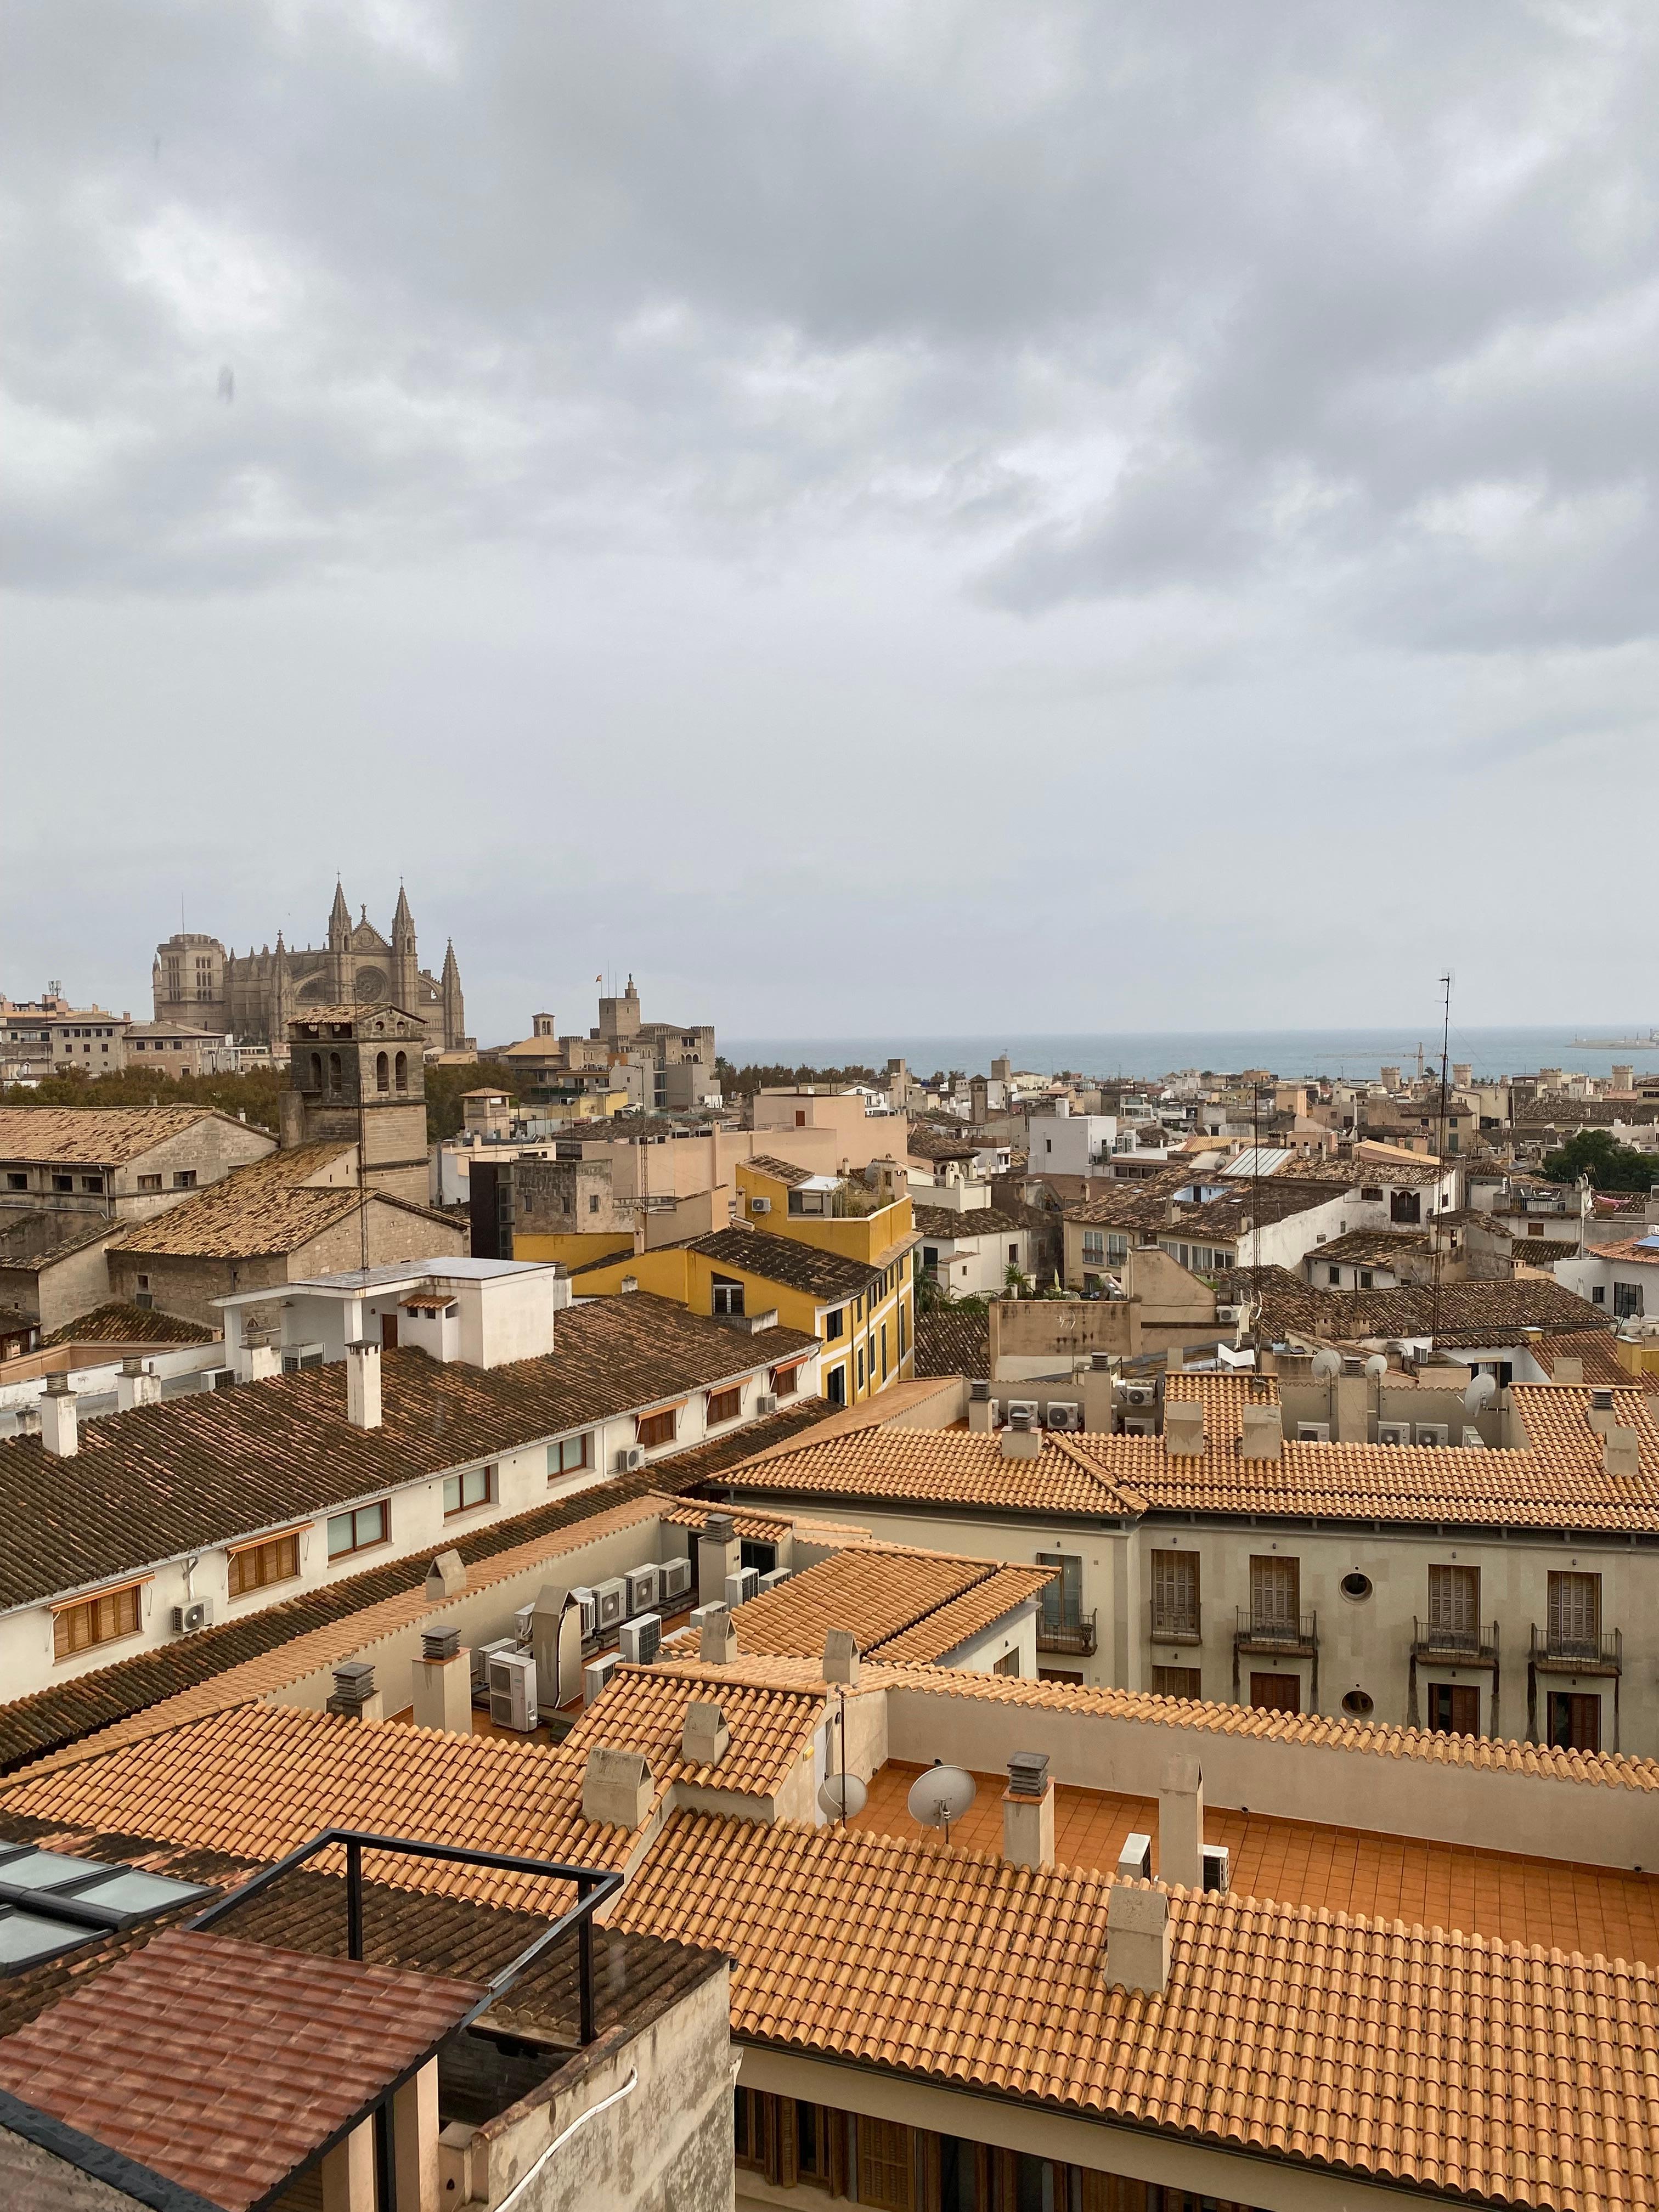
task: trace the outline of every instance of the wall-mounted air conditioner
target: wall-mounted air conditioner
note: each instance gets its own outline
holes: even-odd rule
[[[1015,1427],[1035,1427],[1040,1419],[1040,1401],[1011,1398],[1006,1407],[1009,1425]]]
[[[1052,1431],[1080,1432],[1084,1428],[1083,1410],[1079,1403],[1049,1401],[1044,1417],[1046,1425]]]
[[[1150,1407],[1156,1403],[1156,1384],[1149,1382],[1129,1382],[1123,1386],[1122,1394],[1124,1404],[1133,1407]]]
[[[775,1413],[778,1407],[778,1400],[775,1394],[761,1393],[757,1395],[755,1402],[755,1411],[757,1418],[766,1418]]]
[[[173,1632],[177,1634],[192,1633],[213,1624],[213,1606],[211,1599],[203,1598],[172,1608],[171,1619]]]
[[[488,1679],[490,1717],[493,1724],[526,1734],[538,1726],[535,1659],[520,1650],[496,1652],[489,1659]]]
[[[659,1598],[663,1601],[690,1596],[692,1578],[691,1564],[689,1559],[673,1558],[660,1564],[659,1570]]]
[[[752,1566],[745,1566],[724,1578],[724,1595],[726,1605],[732,1609],[750,1601],[758,1594],[759,1571]]]
[[[627,1663],[649,1665],[656,1657],[660,1648],[662,1626],[660,1617],[653,1613],[647,1613],[624,1624],[619,1631],[619,1657]]]
[[[605,1580],[593,1587],[598,1607],[598,1627],[600,1632],[618,1626],[624,1616],[627,1605],[626,1583],[619,1577]]]
[[[652,1611],[658,1605],[659,1594],[659,1579],[657,1567],[653,1562],[626,1571],[627,1611],[629,1616]]]
[[[636,1446],[620,1448],[615,1455],[615,1466],[617,1474],[626,1474],[636,1471],[644,1465],[645,1455],[643,1447]]]
[[[1377,1440],[1380,1444],[1406,1446],[1411,1443],[1411,1424],[1407,1421],[1379,1421],[1377,1428]]]
[[[1446,1447],[1449,1441],[1449,1426],[1446,1424],[1420,1422],[1416,1425],[1415,1441],[1419,1446]]]
[[[768,1195],[753,1195],[750,1200],[750,1210],[752,1215],[769,1215],[772,1208],[772,1200]]]
[[[1330,1425],[1328,1422],[1300,1421],[1297,1425],[1297,1442],[1328,1443],[1331,1440]]]
[[[1242,1317],[1243,1310],[1240,1306],[1231,1304],[1218,1304],[1216,1310],[1216,1317],[1218,1323],[1229,1326],[1237,1325]]]

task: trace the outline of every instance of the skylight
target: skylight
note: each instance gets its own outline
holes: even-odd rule
[[[96,1862],[25,1844],[0,1847],[0,1974],[20,1972],[177,1906],[216,1894],[215,1890],[121,1864]]]

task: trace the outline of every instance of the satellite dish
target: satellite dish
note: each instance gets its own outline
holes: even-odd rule
[[[912,1817],[921,1825],[944,1829],[947,1842],[950,1826],[965,1814],[976,1796],[976,1785],[972,1775],[961,1769],[938,1764],[920,1776],[908,1792],[908,1808]]]
[[[1372,1379],[1379,1381],[1389,1373],[1389,1363],[1387,1358],[1380,1352],[1370,1355],[1365,1361],[1365,1374]]]
[[[1316,1352],[1311,1362],[1311,1373],[1316,1378],[1326,1380],[1336,1377],[1340,1373],[1341,1361],[1340,1354],[1327,1346]]]
[[[865,1808],[867,1799],[866,1786],[855,1774],[846,1773],[826,1778],[817,1794],[817,1804],[828,1820],[836,1821],[856,1817]]]
[[[1497,1385],[1493,1376],[1482,1373],[1474,1376],[1462,1392],[1462,1403],[1466,1411],[1472,1414],[1476,1413],[1488,1403],[1496,1394]]]

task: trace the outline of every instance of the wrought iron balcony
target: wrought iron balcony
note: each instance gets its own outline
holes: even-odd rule
[[[1155,1598],[1151,1601],[1151,1633],[1153,1640],[1168,1643],[1199,1644],[1202,1642],[1201,1607],[1199,1602],[1167,1602]]]
[[[1240,1651],[1312,1656],[1317,1650],[1316,1612],[1291,1616],[1267,1609],[1243,1607],[1237,1608],[1234,1647]]]
[[[1533,1666],[1550,1671],[1583,1674],[1619,1674],[1622,1673],[1622,1634],[1619,1630],[1578,1632],[1534,1624],[1531,1629],[1531,1660]]]
[[[1067,1620],[1050,1620],[1039,1610],[1036,1619],[1036,1647],[1039,1653],[1061,1654],[1085,1657],[1093,1656],[1097,1649],[1097,1612]]]
[[[1498,1656],[1498,1630],[1497,1622],[1455,1626],[1413,1618],[1413,1656],[1422,1661],[1455,1664],[1497,1665]]]

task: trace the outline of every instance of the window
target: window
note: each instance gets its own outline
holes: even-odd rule
[[[1431,1731],[1474,1737],[1480,1734],[1480,1701],[1478,1686],[1434,1683],[1428,1685],[1428,1724]]]
[[[1548,1741],[1552,1747],[1595,1753],[1601,1749],[1601,1697],[1597,1694],[1551,1692],[1548,1698],[1547,1716]]]
[[[739,2167],[764,2172],[769,2166],[769,2140],[774,2112],[774,2100],[762,2093],[739,2087],[733,2090],[733,2130],[735,2162]]]
[[[83,1192],[92,1194],[103,1194],[105,1188],[105,1179],[101,1174],[82,1176],[81,1188]]]
[[[858,2199],[865,2205],[882,2208],[882,2212],[912,2212],[914,2203],[914,2163],[910,2128],[903,2124],[874,2118],[860,2113],[857,2118]]]
[[[338,1052],[331,1052],[328,1056],[328,1088],[331,1092],[337,1093],[342,1086],[342,1057]]]
[[[829,1341],[840,1338],[843,1332],[845,1309],[836,1309],[825,1315],[824,1321],[824,1340]]]
[[[1359,1287],[1364,1290],[1369,1290],[1374,1286],[1373,1271],[1370,1269],[1361,1269],[1358,1277]]]
[[[1018,1650],[1017,1647],[1001,1655],[994,1663],[992,1670],[995,1674],[1008,1676],[1018,1676],[1020,1673],[1020,1658]]]
[[[1466,1643],[1472,1650],[1478,1645],[1480,1575],[1478,1568],[1466,1565],[1431,1564],[1428,1571],[1428,1619],[1431,1641],[1443,1639],[1461,1648]]]
[[[847,1401],[847,1370],[843,1362],[830,1370],[826,1380],[826,1398],[832,1407],[844,1407]]]
[[[1081,1555],[1038,1553],[1036,1556],[1036,1565],[1060,1570],[1056,1577],[1043,1587],[1041,1600],[1041,1622],[1043,1629],[1076,1628],[1081,1622],[1082,1564]]]
[[[1103,1263],[1105,1255],[1105,1234],[1103,1231],[1085,1229],[1082,1237],[1082,1255],[1085,1262]]]
[[[1595,1305],[1606,1306],[1606,1294],[1605,1286],[1598,1285],[1592,1287],[1591,1301]]]
[[[1197,1636],[1200,1632],[1200,1561],[1196,1553],[1167,1550],[1152,1553],[1152,1636]]]
[[[881,1324],[880,1335],[881,1358],[881,1372],[883,1382],[887,1381],[889,1375],[888,1325],[884,1322]]]
[[[400,1051],[396,1054],[394,1066],[395,1085],[398,1092],[406,1091],[408,1085],[408,1062],[406,1052]]]
[[[740,1281],[715,1275],[712,1278],[711,1297],[711,1311],[715,1316],[743,1316],[744,1312],[744,1285]]]
[[[637,1442],[642,1448],[652,1449],[673,1442],[677,1436],[678,1408],[672,1408],[647,1416],[640,1416],[637,1422]]]
[[[140,1174],[137,1178],[137,1188],[140,1192],[159,1192],[162,1186],[162,1179],[160,1174]]]
[[[1197,1701],[1201,1699],[1201,1670],[1197,1667],[1154,1666],[1152,1672],[1152,1689],[1154,1694]]]
[[[830,2180],[828,2118],[825,2109],[810,2102],[793,2102],[795,2168],[799,2179],[829,2187]]]
[[[71,1175],[53,1173],[52,1179],[53,1192],[67,1193],[73,1191],[73,1178]]]
[[[590,1464],[590,1432],[578,1436],[567,1437],[547,1446],[547,1471],[550,1478],[584,1468]]]
[[[1359,1195],[1363,1201],[1380,1204],[1382,1200],[1384,1194],[1381,1187],[1362,1187]]]
[[[26,1171],[9,1171],[7,1177],[7,1187],[12,1190],[27,1190],[28,1187],[28,1177]]]
[[[443,1484],[443,1509],[445,1516],[448,1517],[491,1502],[495,1495],[495,1468],[493,1465],[463,1472],[459,1474],[445,1478]]]
[[[1373,1595],[1374,1586],[1370,1577],[1356,1569],[1343,1576],[1339,1585],[1342,1595],[1351,1602],[1364,1602]]]
[[[1594,1572],[1552,1572],[1548,1575],[1547,1634],[1551,1655],[1570,1657],[1600,1658],[1601,1576]]]
[[[197,1171],[190,1170],[179,1170],[173,1171],[172,1177],[172,1187],[176,1189],[185,1190],[194,1188],[197,1184]]]
[[[856,1351],[856,1378],[855,1388],[857,1391],[862,1392],[865,1383],[865,1356],[862,1345]]]
[[[763,1540],[740,1539],[740,1567],[753,1567],[759,1575],[773,1573],[777,1567],[777,1547],[775,1543]]]
[[[329,1518],[327,1525],[328,1555],[331,1560],[380,1545],[389,1540],[389,1505],[384,1500]]]
[[[799,1389],[799,1364],[775,1370],[771,1377],[773,1394],[780,1399],[796,1395]]]
[[[1296,1674],[1253,1673],[1250,1676],[1250,1706],[1255,1709],[1297,1714],[1300,1711],[1300,1680]]]
[[[600,1197],[597,1194],[590,1194],[587,1200],[587,1208],[590,1214],[597,1214],[600,1209]]]
[[[1299,1559],[1275,1554],[1252,1556],[1249,1562],[1252,1624],[1258,1629],[1295,1632],[1299,1624]]]
[[[1327,1267],[1327,1283],[1332,1287],[1340,1287],[1341,1283],[1342,1271],[1340,1265],[1332,1264]]]
[[[228,1560],[228,1592],[231,1598],[298,1577],[300,1568],[298,1531],[230,1551]]]
[[[1614,1282],[1613,1285],[1613,1310],[1616,1319],[1641,1318],[1644,1310],[1642,1286],[1638,1284],[1626,1284]]]
[[[1374,1700],[1370,1695],[1362,1689],[1356,1688],[1345,1693],[1341,1700],[1342,1711],[1352,1717],[1363,1718],[1369,1717],[1374,1711]]]
[[[738,1419],[742,1412],[742,1392],[740,1385],[708,1394],[706,1419],[708,1425],[712,1425]]]
[[[390,1065],[389,1055],[384,1051],[380,1051],[376,1056],[375,1075],[376,1091],[382,1093],[390,1091]]]
[[[60,1661],[90,1648],[137,1633],[141,1625],[141,1583],[137,1583],[57,1608],[53,1615],[54,1659]]]

